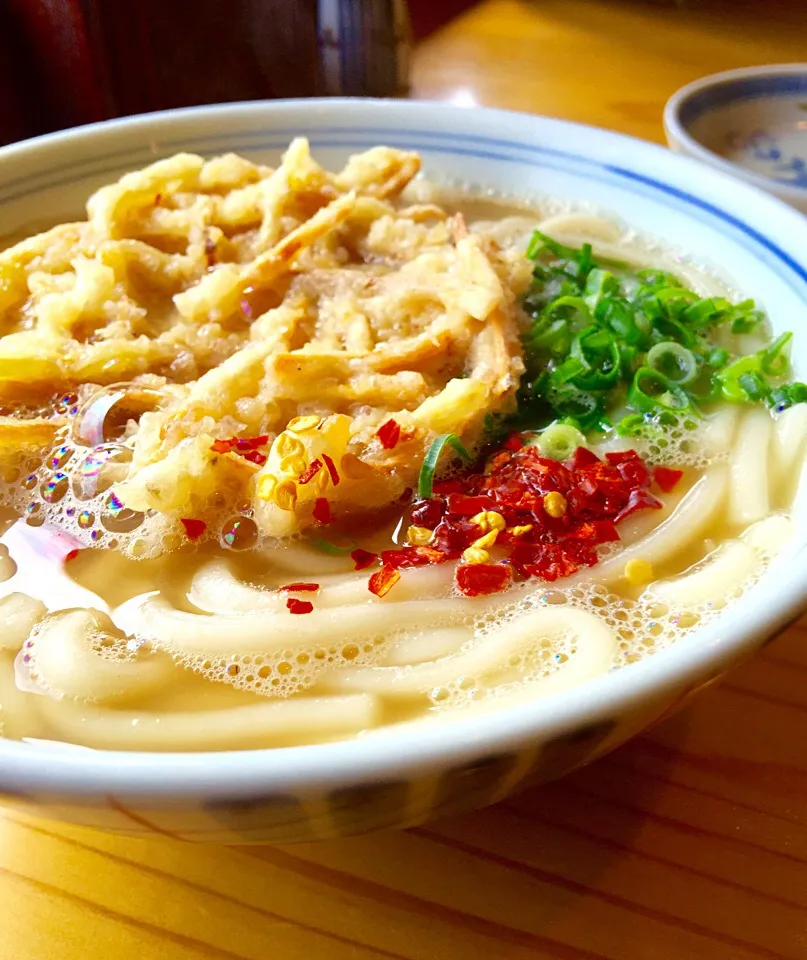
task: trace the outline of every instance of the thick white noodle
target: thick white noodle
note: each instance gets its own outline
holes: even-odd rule
[[[776,513],[748,527],[741,535],[741,540],[755,549],[763,559],[769,560],[775,558],[793,537],[796,527],[789,517]]]
[[[440,629],[431,629],[427,627],[424,631],[402,636],[391,644],[381,659],[381,666],[402,666],[421,663],[434,660],[456,652],[462,646],[474,638],[472,629],[464,627],[452,627]]]
[[[653,583],[644,593],[645,598],[657,600],[675,610],[687,610],[705,605],[722,606],[730,594],[753,573],[760,563],[760,559],[753,547],[739,540],[731,540],[723,543],[708,556],[691,567],[678,577]]]
[[[97,621],[90,610],[74,610],[57,615],[45,621],[34,633],[33,657],[39,682],[55,697],[65,696],[83,701],[100,702],[118,701],[147,694],[169,683],[176,669],[170,656],[141,647],[126,659],[109,659],[93,651],[93,643],[102,640]]]
[[[334,556],[318,551],[312,554],[312,549],[301,542],[292,540],[285,543],[279,542],[276,548],[263,551],[267,560],[273,568],[295,575],[291,579],[309,578],[313,568],[320,574],[335,574],[352,572],[355,564],[349,555],[339,556]],[[315,564],[312,569],[312,556],[316,556]]]
[[[767,409],[759,407],[748,411],[743,418],[737,439],[729,459],[729,494],[727,518],[732,525],[744,526],[762,519],[770,513],[769,476],[769,456],[773,421]]]
[[[353,696],[331,697],[313,697],[260,703],[209,711],[151,713],[142,711],[126,711],[76,703],[65,699],[58,701],[43,696],[36,698],[36,707],[49,728],[61,739],[99,749],[149,750],[164,751],[250,749],[291,744],[303,738],[307,740],[328,739],[355,734],[378,723],[378,704],[375,698],[361,694]]]
[[[726,405],[704,420],[697,434],[696,441],[701,448],[706,451],[709,457],[716,459],[724,456],[731,450],[739,421],[739,411],[737,407],[732,405]]]
[[[16,653],[28,638],[35,625],[46,613],[46,608],[44,603],[23,593],[15,592],[0,598],[0,652],[9,651]]]
[[[562,236],[578,238],[593,244],[598,241],[614,243],[619,241],[622,231],[618,224],[608,219],[590,213],[579,212],[559,214],[546,218],[537,225],[542,232],[551,236]]]
[[[344,692],[368,692],[389,697],[407,697],[428,692],[463,678],[473,678],[478,682],[488,673],[506,664],[510,657],[541,645],[542,641],[572,636],[576,652],[553,673],[530,684],[535,696],[539,690],[555,691],[594,675],[610,664],[616,651],[617,639],[601,619],[590,613],[563,605],[551,605],[539,607],[490,631],[479,641],[458,652],[429,662],[407,667],[374,666],[338,669],[322,680],[320,685],[330,690]]]
[[[367,589],[370,571],[349,575],[311,575],[318,558],[309,552],[308,576],[321,586],[316,594],[309,592],[293,593],[281,592],[249,585],[238,579],[224,557],[213,559],[200,568],[194,576],[187,596],[191,604],[205,613],[220,614],[249,613],[262,610],[287,613],[286,602],[289,596],[307,597],[313,601],[318,609],[369,603],[389,604],[419,598],[428,598],[445,594],[452,585],[454,569],[452,564],[402,570],[399,581],[385,598],[377,598]]]
[[[226,616],[211,616],[178,610],[163,596],[157,594],[127,602],[115,611],[113,618],[126,632],[154,642],[157,647],[190,658],[279,653],[283,651],[327,647],[389,634],[391,630],[443,625],[462,622],[488,611],[502,601],[489,598],[470,599],[464,598],[428,601],[405,601],[392,605],[367,603],[348,607],[324,609],[300,616],[284,613],[264,612]]]
[[[526,703],[531,703],[559,693],[606,673],[611,669],[617,645],[614,637],[607,644],[600,632],[598,641],[585,626],[579,636],[579,652],[574,654],[556,670],[549,675],[521,683],[514,687],[494,688],[481,699],[458,704],[454,701],[449,709],[434,709],[422,717],[368,731],[362,736],[373,737],[406,732],[410,730],[439,723],[448,723]],[[604,627],[602,621],[590,614],[580,611],[576,611],[596,621],[596,630]]]
[[[774,425],[771,449],[772,461],[777,478],[786,485],[792,478],[794,468],[803,460],[805,444],[807,440],[807,403],[801,403],[788,408],[779,415]]]
[[[31,708],[32,697],[21,690],[16,683],[14,663],[14,655],[7,650],[0,649],[0,737],[15,739],[31,736],[37,736],[41,725],[36,714]]]

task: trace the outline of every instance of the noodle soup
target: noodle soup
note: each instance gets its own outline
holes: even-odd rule
[[[694,265],[593,215],[489,204],[437,190],[418,178],[419,157],[381,146],[352,158],[339,174],[322,170],[298,139],[275,171],[232,155],[210,160],[183,154],[124,177],[89,199],[87,221],[54,227],[0,253],[0,468],[5,516],[0,547],[0,732],[7,738],[61,742],[99,749],[206,750],[279,746],[374,735],[393,725],[443,722],[554,694],[649,655],[708,622],[753,584],[794,533],[789,511],[798,488],[807,426],[807,387],[790,381],[789,334],[771,342],[765,316]]]

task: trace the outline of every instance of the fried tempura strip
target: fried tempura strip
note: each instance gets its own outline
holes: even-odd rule
[[[42,418],[37,418],[25,420],[7,416],[0,416],[0,453],[27,447],[43,447],[53,442],[59,425],[55,421]]]
[[[323,236],[341,224],[349,216],[357,196],[350,192],[317,211],[312,217],[290,233],[269,250],[244,267],[226,264],[204,276],[199,283],[173,298],[179,314],[187,320],[197,322],[211,318],[211,305],[215,305],[216,317],[223,317],[235,312],[247,287],[269,287],[289,270],[296,256]]]
[[[383,146],[379,146],[351,157],[343,170],[333,178],[338,187],[382,199],[398,196],[420,170],[421,160],[417,154],[406,152]]]

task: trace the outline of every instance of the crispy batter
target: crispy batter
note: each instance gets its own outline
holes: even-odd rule
[[[304,139],[297,139],[274,170],[230,154],[210,160],[186,153],[162,160],[98,191],[87,204],[88,221],[59,227],[0,252],[0,388],[19,392],[24,382],[45,396],[64,386],[124,383],[146,375],[162,377],[162,400],[130,423],[131,464],[115,491],[126,507],[180,517],[222,487],[252,500],[256,519],[266,533],[283,537],[313,524],[315,501],[326,498],[333,516],[385,505],[414,484],[423,454],[436,433],[455,432],[471,446],[481,437],[485,415],[509,408],[522,370],[514,295],[493,244],[435,203],[407,204],[400,194],[421,168],[418,155],[379,146],[351,158],[341,172],[331,173],[316,164]],[[0,420],[0,451],[54,438],[50,421]],[[235,451],[215,453],[215,439],[268,437],[259,454],[247,461]],[[387,450],[376,436],[379,426],[392,418],[400,425],[400,441]],[[315,459],[331,465],[310,473]]]

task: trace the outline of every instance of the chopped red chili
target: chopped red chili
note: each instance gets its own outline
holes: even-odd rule
[[[367,568],[378,560],[378,555],[360,548],[355,549],[350,555],[354,562],[355,570],[362,570]]]
[[[503,446],[510,451],[519,451],[524,445],[524,440],[517,434],[511,434],[504,443]]]
[[[434,532],[427,550],[443,554],[443,559],[457,558],[486,532],[474,518],[485,511],[495,513],[499,518],[494,549],[505,554],[513,564],[507,576],[538,577],[551,582],[598,562],[597,546],[620,538],[615,525],[638,509],[659,509],[663,504],[649,491],[655,476],[634,450],[609,454],[602,460],[589,450],[581,447],[564,463],[540,456],[538,447],[510,444],[495,452],[488,460],[485,473],[471,473],[435,486],[432,498],[415,503],[411,515],[412,522]],[[382,553],[383,562],[396,567],[439,561],[425,555],[398,550]],[[557,515],[546,510],[546,494],[561,494],[566,508]],[[483,578],[485,574],[462,573],[475,591],[474,578]],[[470,564],[469,569],[490,566],[498,568],[500,564]],[[496,572],[490,578],[506,576]]]
[[[188,518],[181,518],[181,522],[185,529],[187,537],[192,540],[196,540],[204,534],[208,526],[202,521],[198,519]]]
[[[456,572],[456,585],[465,596],[474,597],[500,592],[510,584],[511,578],[511,572],[509,567],[503,564],[475,564],[458,566]]]
[[[235,451],[245,456],[245,458],[254,462],[259,462],[246,455],[249,452],[256,451],[258,448],[266,445],[269,439],[268,435],[253,437],[235,437],[224,439],[218,439],[213,442],[210,449],[217,453],[225,454]],[[265,456],[262,462],[265,462]]]
[[[267,456],[256,450],[252,450],[242,454],[243,459],[259,466],[265,464],[267,460]]]
[[[453,494],[448,496],[448,514],[454,516],[473,516],[481,512],[495,509],[495,505],[491,498],[487,496],[468,496],[461,494]]]
[[[287,598],[286,605],[290,613],[299,615],[311,613],[314,609],[313,605],[310,601],[297,599],[298,598]]]
[[[398,444],[401,434],[401,428],[397,421],[390,419],[380,426],[376,434],[380,441],[384,449],[393,449]]]
[[[384,597],[400,578],[400,573],[391,566],[385,565],[370,577],[368,583],[368,588],[370,592],[379,597]]]
[[[665,493],[671,492],[679,482],[683,475],[683,470],[672,469],[663,467],[655,467],[653,474],[654,480],[658,487]]]
[[[322,454],[322,458],[328,471],[334,487],[338,485],[340,481],[340,478],[334,462],[331,457],[326,454]]]
[[[332,522],[333,518],[331,513],[329,501],[325,498],[317,498],[315,504],[313,511],[313,516],[316,521],[322,524],[328,524]]]
[[[254,437],[242,437],[234,438],[234,444],[237,450],[241,451],[250,450],[254,450],[267,444],[269,439],[268,434]]]
[[[76,558],[79,553],[78,549],[71,549],[65,556],[63,562],[68,562]]]
[[[444,552],[427,546],[409,546],[394,550],[386,550],[381,553],[381,559],[382,563],[396,569],[442,562],[448,558]]]
[[[293,592],[315,592],[319,590],[321,586],[317,583],[311,582],[294,582],[277,588],[282,591]]]
[[[302,473],[298,476],[298,484],[305,485],[313,479],[323,466],[322,460],[318,459],[314,459]]]

